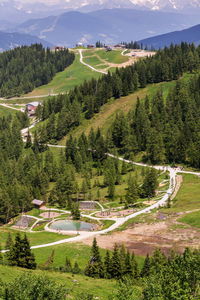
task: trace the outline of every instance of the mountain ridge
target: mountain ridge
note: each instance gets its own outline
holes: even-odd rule
[[[50,43],[69,47],[73,47],[77,42],[90,43],[95,43],[98,39],[107,44],[119,43],[121,41],[139,40],[153,36],[178,30],[181,30],[196,25],[199,21],[199,17],[189,16],[186,17],[182,14],[152,11],[125,9],[105,9],[87,13],[78,12],[76,11],[66,12],[58,16],[52,16],[47,18],[33,19],[25,22],[16,27],[17,32],[29,34],[37,36],[50,42]]]
[[[27,45],[27,46],[32,44],[39,43],[46,47],[52,47],[52,44],[43,40],[39,39],[38,37],[16,32],[10,33],[0,31],[0,52],[7,50],[10,50],[19,46]]]
[[[6,15],[6,21],[12,20],[13,23],[21,23],[33,18],[43,18],[52,15],[58,15],[66,11],[76,10],[84,12],[88,12],[95,11],[101,9],[127,8],[132,9],[147,10],[170,11],[187,13],[191,13],[195,14],[200,12],[200,2],[197,0],[69,0],[66,2],[62,0],[55,0],[52,5],[45,0],[40,0],[40,2],[30,2],[19,0],[1,0],[0,5],[0,19],[4,19]]]
[[[155,36],[151,38],[140,40],[139,43],[141,43],[149,48],[153,47],[153,48],[157,49],[169,46],[173,43],[174,44],[179,44],[182,42],[193,43],[199,46],[200,42],[200,24],[196,25],[184,30],[171,32],[166,34]]]

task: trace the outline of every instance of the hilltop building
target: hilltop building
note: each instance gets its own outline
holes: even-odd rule
[[[34,116],[36,112],[37,107],[42,104],[39,102],[32,102],[27,104],[26,105],[26,109],[28,113],[29,116]]]

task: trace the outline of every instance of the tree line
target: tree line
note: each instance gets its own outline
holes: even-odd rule
[[[85,275],[96,278],[105,278],[109,279],[114,278],[122,281],[125,286],[124,295],[123,293],[119,299],[119,294],[113,299],[130,300],[138,299],[149,300],[159,299],[162,300],[175,300],[186,299],[191,300],[199,297],[200,295],[199,291],[200,275],[199,266],[200,268],[200,251],[186,248],[182,255],[173,251],[167,256],[159,249],[155,250],[152,256],[147,255],[140,271],[134,254],[130,254],[124,247],[115,245],[112,255],[107,251],[104,260],[103,260],[98,247],[96,239],[94,239],[91,251],[91,257],[85,270]],[[136,298],[136,294],[135,292],[136,286],[139,286],[143,286],[143,290],[139,297]]]
[[[200,76],[198,74],[189,80],[182,79],[176,82],[175,87],[171,89],[166,99],[161,90],[151,98],[146,97],[145,101],[138,100],[135,108],[127,115],[122,112],[117,114],[115,119],[109,130],[110,131],[111,141],[121,154],[128,156],[132,154],[136,155],[143,152],[143,160],[147,161],[152,164],[166,163],[175,164],[188,164],[193,167],[200,168],[200,158],[199,149],[200,141],[199,137],[200,131],[200,99],[199,95],[200,87]]]
[[[114,199],[119,198],[116,192],[116,187],[122,183],[122,176],[134,171],[134,166],[128,166],[125,162],[121,163],[116,159],[107,157],[106,152],[110,151],[114,153],[112,146],[109,139],[104,137],[98,129],[97,132],[91,131],[88,138],[85,134],[81,135],[79,139],[70,138],[67,142],[65,151],[59,150],[59,154],[55,156],[52,151],[45,146],[39,143],[36,132],[33,142],[27,136],[27,142],[23,143],[20,130],[28,125],[28,119],[26,115],[22,113],[0,119],[0,223],[8,223],[11,218],[32,209],[32,199],[43,199],[52,205],[56,205],[71,210],[74,218],[79,219],[80,213],[77,204],[77,200],[93,200],[91,199],[101,200],[101,188],[107,188],[107,199]],[[140,205],[140,198],[148,198],[154,196],[158,185],[158,173],[153,169],[142,170],[139,181],[134,174],[126,181],[127,189],[124,196],[120,201],[126,205]],[[50,183],[54,183],[54,187],[48,192]],[[77,181],[77,174],[81,181]],[[97,180],[102,176],[103,180]]]
[[[46,101],[44,101],[43,106],[38,108],[37,115],[39,119],[46,122],[42,124],[38,130],[38,135],[41,142],[53,141],[57,141],[70,132],[70,130],[79,125],[82,118],[90,119],[101,110],[99,109],[112,98],[116,99],[134,92],[139,88],[143,88],[152,83],[157,83],[165,81],[177,80],[185,72],[193,72],[199,68],[200,56],[200,47],[194,48],[196,46],[183,43],[178,46],[172,46],[158,51],[155,56],[146,58],[137,62],[133,65],[125,68],[119,69],[112,73],[109,73],[96,80],[85,81],[82,85],[76,87],[66,95],[62,95],[50,98]]]
[[[52,52],[49,48],[45,49],[41,44],[34,44],[30,46],[24,46],[16,48],[12,50],[7,51],[0,54],[0,97],[8,97],[19,96],[23,94],[27,93],[31,91],[35,88],[42,85],[46,84],[51,81],[54,76],[57,72],[63,71],[66,67],[73,63],[75,57],[73,53],[69,52],[67,48],[62,51]]]
[[[163,300],[189,300],[198,299],[200,295],[199,290],[200,274],[199,270],[200,264],[200,250],[195,250],[185,249],[182,254],[171,251],[167,256],[159,249],[155,249],[152,255],[147,254],[145,259],[141,267],[139,267],[134,253],[131,254],[123,245],[115,245],[114,251],[108,251],[102,256],[95,237],[91,249],[91,255],[84,269],[80,269],[77,262],[72,266],[70,259],[66,258],[65,265],[59,268],[53,268],[54,254],[54,249],[45,263],[42,268],[48,270],[53,270],[66,273],[81,274],[94,278],[114,279],[118,281],[118,289],[107,300],[152,300],[156,299]],[[31,269],[35,269],[36,265],[33,259],[34,257],[30,251],[30,246],[25,235],[23,239],[17,234],[14,245],[8,238],[7,243],[11,250],[11,254],[7,253],[5,254],[9,262],[9,257],[13,256],[14,249],[14,259],[11,260],[11,265],[18,266]],[[18,299],[20,288],[19,282],[14,290],[0,283],[0,296],[4,299]],[[25,275],[20,282],[23,284],[23,293],[27,293],[26,299],[33,299],[29,292],[32,291],[32,287],[38,285],[37,276],[33,275],[35,280],[31,280],[30,274],[28,283]],[[52,285],[48,278],[46,278],[46,283],[49,283],[48,288],[46,284],[37,291],[41,294],[45,291],[45,299],[54,299],[51,289],[57,289],[57,285]],[[90,293],[86,293],[76,296],[76,300],[92,300],[96,297]],[[59,286],[60,298],[55,299],[65,299],[67,291],[66,288]],[[5,289],[7,289],[7,295],[14,295],[16,296],[3,298],[5,294]],[[41,282],[44,281],[40,276]]]
[[[92,129],[88,137],[83,133],[78,139],[71,137],[66,141],[65,162],[67,165],[65,172],[60,176],[51,192],[48,200],[50,204],[54,205],[67,206],[70,210],[73,206],[73,201],[86,199],[91,200],[95,198],[98,202],[100,200],[101,190],[103,188],[107,188],[107,193],[106,197],[109,199],[114,199],[119,198],[116,192],[116,187],[122,184],[122,176],[136,170],[133,165],[128,167],[125,162],[120,163],[118,159],[109,157],[105,154],[111,150],[106,140],[99,131],[95,132]],[[146,170],[142,169],[140,179],[136,178],[135,174],[129,176],[128,180],[126,180],[127,188],[125,196],[119,200],[127,206],[134,205],[139,205],[141,198],[151,198],[155,196],[158,185],[158,172],[152,168]],[[82,183],[76,181],[76,173],[82,176]],[[95,196],[91,194],[92,189],[94,189],[98,192]],[[92,182],[91,182],[93,178],[97,178]],[[100,176],[104,179],[99,180]]]

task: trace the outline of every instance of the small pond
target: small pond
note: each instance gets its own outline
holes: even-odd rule
[[[48,227],[51,229],[57,230],[60,231],[92,231],[96,228],[95,224],[87,223],[87,222],[67,220],[59,220],[54,222]]]

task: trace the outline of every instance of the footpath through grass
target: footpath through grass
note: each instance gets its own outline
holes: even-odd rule
[[[200,202],[199,198],[200,192],[200,178],[197,176],[185,174],[183,176],[183,182],[179,191],[176,197],[173,201],[170,208],[163,208],[159,211],[163,213],[163,214],[172,215],[175,213],[185,212],[194,210],[199,209],[199,211],[187,214],[183,217],[179,218],[178,221],[188,224],[192,226],[200,228]],[[129,220],[116,230],[121,231],[126,229],[131,226],[135,223],[151,223],[158,222],[161,220],[152,218],[152,214],[145,214]],[[156,211],[155,209],[152,213]]]

